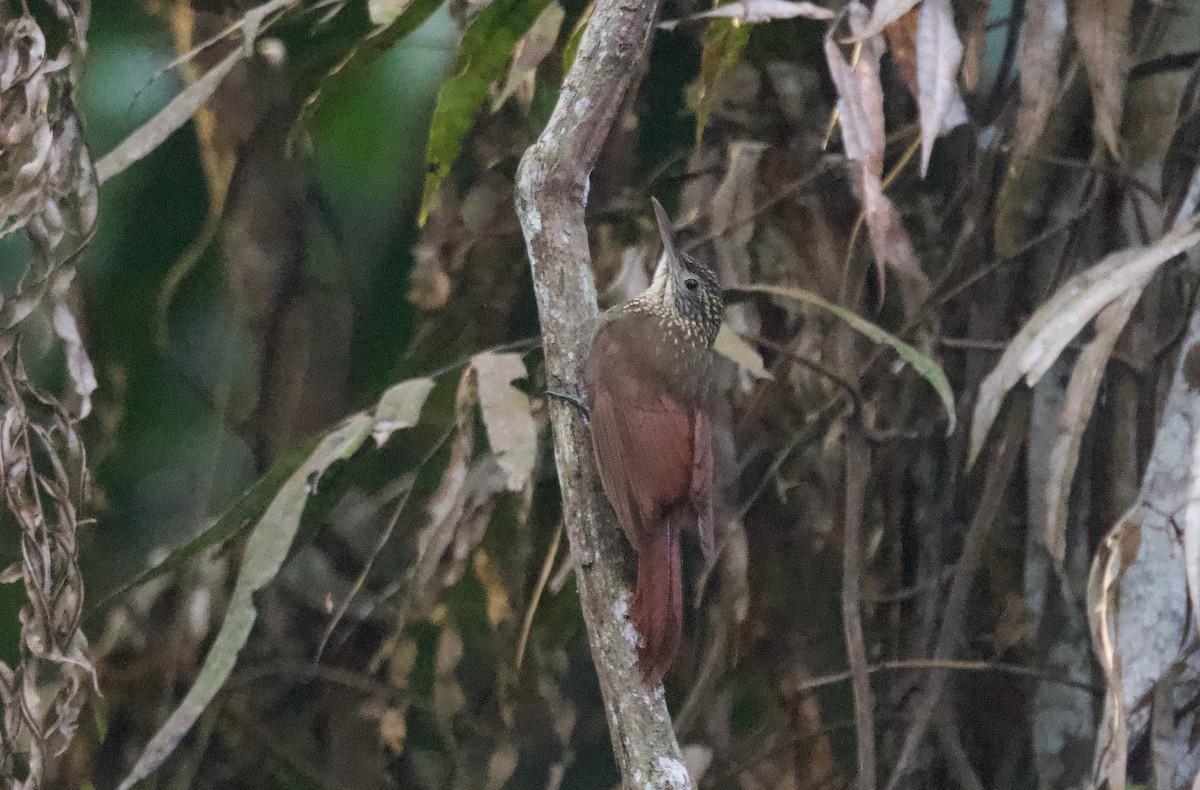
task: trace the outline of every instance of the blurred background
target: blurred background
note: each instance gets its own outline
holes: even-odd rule
[[[53,51],[74,48],[73,97],[88,151],[104,173],[95,232],[61,291],[20,322],[20,354],[33,388],[71,403],[74,353],[56,335],[55,304],[73,313],[98,385],[78,429],[93,483],[77,524],[83,631],[102,695],[78,697],[78,727],[64,755],[42,768],[15,762],[49,788],[115,788],[199,677],[229,612],[257,610],[203,711],[140,788],[612,788],[620,783],[561,529],[531,276],[511,196],[518,159],[545,125],[591,9],[586,0],[274,0],[107,0],[92,7],[84,51],[54,16],[66,1],[30,3]],[[1069,788],[1089,786],[1107,681],[1093,653],[1085,594],[1092,554],[1139,493],[1196,289],[1193,269],[1165,264],[1116,327],[1088,403],[1069,407],[1073,362],[1102,327],[1087,329],[1035,388],[1015,387],[989,440],[970,448],[966,427],[984,381],[1010,340],[1063,284],[1111,252],[1154,242],[1171,226],[1195,170],[1199,33],[1194,2],[1167,9],[1155,2],[1015,0],[908,3],[860,48],[826,41],[849,23],[841,5],[701,4],[667,3],[644,80],[618,120],[592,180],[587,216],[602,307],[640,292],[658,254],[648,198],[664,199],[694,253],[713,262],[731,295],[721,385],[728,398],[721,563],[708,574],[689,545],[687,639],[665,690],[691,774],[701,788],[842,788],[863,780],[861,737],[878,743],[878,779],[898,788]],[[1190,653],[1177,659],[1176,729],[1153,740],[1146,710],[1131,719],[1128,782],[1190,787],[1197,756]],[[867,733],[848,682],[842,562],[846,545],[861,561],[859,600],[875,702]],[[204,106],[140,160],[110,172],[102,158],[189,90]],[[29,656],[22,584],[0,584],[0,661],[13,667]],[[0,237],[0,287],[14,295],[39,267],[37,232]],[[877,150],[855,151],[845,127],[880,91]],[[736,291],[757,283],[821,296],[842,314]],[[1079,469],[1048,483],[1050,445],[1071,439]],[[0,519],[0,569],[22,560],[17,519]],[[920,14],[941,14],[938,46],[919,45]],[[933,79],[945,89],[933,121],[921,98]],[[961,54],[932,78],[926,62],[955,44]],[[859,501],[862,545],[846,543],[848,513]],[[1059,522],[1045,515],[1048,484],[1064,501]],[[861,74],[859,84],[838,79],[836,52]],[[844,313],[868,319],[879,334],[852,332]],[[254,541],[274,524],[277,544],[255,555]],[[850,457],[847,436],[864,438],[868,454]],[[22,15],[21,3],[6,2],[2,22]],[[215,90],[196,88],[228,68]],[[728,18],[692,18],[718,7]]]

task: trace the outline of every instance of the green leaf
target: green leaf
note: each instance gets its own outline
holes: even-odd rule
[[[323,77],[304,103],[289,135],[288,146],[290,151],[302,136],[324,100],[325,94],[340,82],[353,79],[368,72],[378,59],[402,39],[419,27],[442,6],[444,0],[411,0],[390,24],[377,27],[359,43]],[[398,2],[393,8],[400,8]]]
[[[891,346],[903,360],[907,363],[934,388],[941,400],[948,417],[947,435],[953,433],[956,423],[956,414],[954,404],[954,395],[944,371],[934,360],[880,327],[845,308],[829,302],[813,293],[797,288],[767,285],[748,285],[730,289],[730,293],[761,293],[799,301],[818,307],[832,313],[845,322],[852,328],[873,341]]]
[[[459,50],[454,73],[439,90],[431,124],[426,158],[429,165],[418,223],[423,225],[436,204],[441,185],[461,150],[463,140],[470,129],[476,112],[488,97],[492,83],[504,76],[517,41],[528,31],[549,0],[493,0],[475,19],[464,36]]]
[[[374,421],[369,414],[359,413],[325,436],[308,458],[289,477],[255,526],[249,538],[226,616],[196,680],[181,703],[152,738],[133,768],[118,787],[125,790],[158,768],[174,750],[218,692],[230,674],[255,622],[257,613],[253,598],[256,592],[273,580],[284,563],[300,524],[301,516],[318,479],[332,463],[352,455],[371,433]]]
[[[688,103],[696,115],[696,146],[700,145],[704,131],[719,100],[717,89],[719,82],[738,61],[749,40],[751,26],[724,19],[716,19],[709,23],[703,36],[700,74],[695,82],[690,86]]]
[[[278,492],[281,485],[296,469],[304,459],[304,454],[292,454],[277,461],[266,474],[245,491],[238,500],[221,515],[215,523],[185,545],[176,548],[161,562],[143,571],[137,576],[89,607],[88,619],[107,610],[114,602],[132,590],[166,573],[180,570],[194,557],[210,547],[219,545],[240,534],[259,519]]]

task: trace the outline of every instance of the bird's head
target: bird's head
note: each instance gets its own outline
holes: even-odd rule
[[[663,243],[663,250],[651,283],[643,297],[655,303],[660,314],[678,323],[688,335],[698,337],[707,345],[712,346],[720,327],[723,310],[722,292],[716,276],[712,269],[677,249],[674,227],[658,200],[651,198]]]

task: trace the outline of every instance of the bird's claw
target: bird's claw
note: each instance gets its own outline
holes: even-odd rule
[[[576,407],[580,413],[585,426],[590,429],[590,410],[587,404],[582,397],[578,395],[557,390],[547,389],[545,395],[564,401]]]

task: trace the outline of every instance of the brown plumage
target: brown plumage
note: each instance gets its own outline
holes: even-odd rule
[[[719,328],[723,306],[719,284],[712,270],[676,251],[672,227],[661,205],[653,201],[665,248],[650,286],[643,294],[605,313],[594,336],[584,371],[593,442],[604,490],[637,557],[637,578],[629,616],[640,634],[639,663],[647,683],[659,683],[676,657],[682,631],[682,598],[680,536],[682,529],[697,529],[706,558],[711,557],[713,538],[713,481],[711,421],[705,395],[711,349]]]

